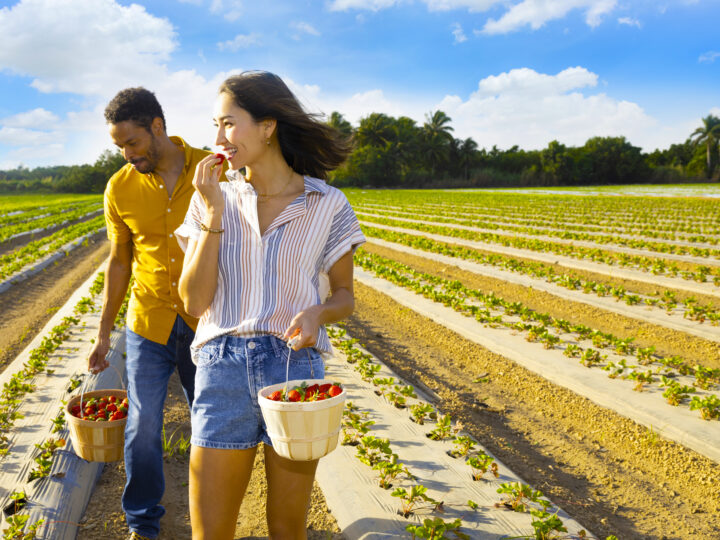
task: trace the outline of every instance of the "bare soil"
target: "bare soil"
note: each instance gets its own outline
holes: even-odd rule
[[[79,527],[78,540],[123,540],[127,538],[128,532],[120,502],[125,480],[124,463],[119,462],[106,465]],[[181,455],[175,452],[171,455],[166,454],[164,465],[166,487],[162,503],[167,511],[161,522],[160,540],[182,540],[191,538],[188,499],[188,476],[189,454]],[[257,453],[253,474],[242,504],[234,538],[252,539],[257,538],[267,538],[268,534],[265,518],[265,501],[267,489],[262,448]],[[171,378],[165,408],[165,428],[168,439],[174,433],[172,440],[177,441],[183,435],[187,440],[190,435],[189,411],[176,373]],[[344,538],[327,506],[319,487],[316,482],[312,494],[311,505],[308,517],[308,539],[313,540],[340,540]]]
[[[464,429],[522,478],[561,506],[599,538],[614,534],[623,539],[684,539],[704,540],[720,538],[720,467],[710,460],[675,443],[663,439],[652,431],[562,388],[396,303],[389,297],[356,282],[356,309],[346,325],[347,331],[410,383],[429,387],[440,396],[439,409],[463,424]],[[488,383],[473,383],[479,376],[488,376]],[[438,272],[449,271],[436,264]]]
[[[104,233],[99,233],[88,239],[87,244],[76,248],[64,257],[37,274],[24,281],[16,283],[0,295],[0,304],[3,315],[0,324],[0,373],[13,360],[42,329],[56,311],[65,304],[74,291],[94,272],[109,255],[109,244]]]

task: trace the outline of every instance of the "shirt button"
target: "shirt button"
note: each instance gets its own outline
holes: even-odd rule
[[[170,213],[171,211],[170,207],[169,209],[168,207],[167,212]]]
[[[164,186],[162,185],[160,185],[159,188],[164,188]]]
[[[171,258],[171,262],[175,262],[175,259],[173,258]]]
[[[173,236],[172,232],[171,234],[170,232],[169,237],[172,238]]]
[[[172,282],[172,285],[175,286],[177,285],[176,282]]]
[[[176,308],[177,308],[177,304],[173,304],[173,307]]]
[[[251,342],[248,343],[247,347],[250,349],[254,349],[256,347],[256,343],[251,341]]]

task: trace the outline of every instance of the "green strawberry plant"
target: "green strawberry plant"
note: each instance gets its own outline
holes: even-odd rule
[[[423,425],[426,417],[432,419],[437,419],[437,414],[434,409],[433,406],[428,403],[420,403],[418,404],[414,404],[410,406],[411,419],[418,424]]]
[[[499,477],[498,467],[493,458],[481,450],[477,455],[469,457],[466,462],[469,464],[472,469],[472,475],[474,480],[476,481],[480,480],[485,473],[490,469],[492,473],[496,478]]]
[[[376,463],[372,466],[373,470],[379,471],[379,486],[385,489],[389,489],[393,480],[401,474],[410,480],[416,479],[405,465],[397,462],[397,455],[393,454],[390,460],[383,460]]]
[[[459,518],[451,522],[446,522],[439,518],[425,518],[422,525],[408,525],[405,530],[412,534],[412,539],[419,538],[439,540],[449,538],[446,533],[452,532],[455,538],[459,538],[465,540],[470,540],[469,536],[457,530],[461,527],[462,523]]]
[[[720,418],[720,399],[715,395],[710,395],[703,398],[698,397],[700,396],[693,396],[690,402],[690,410],[699,410],[703,419],[708,420],[716,418]]]
[[[439,440],[439,441],[451,438],[453,435],[454,430],[452,426],[452,420],[450,414],[446,414],[438,417],[435,428],[428,433],[428,437],[433,440]]]
[[[417,484],[412,486],[409,492],[404,488],[396,488],[391,494],[391,496],[400,498],[402,507],[400,514],[407,518],[410,515],[418,508],[418,504],[423,501],[430,503],[431,506],[437,510],[442,508],[443,502],[434,500],[434,499],[427,495],[427,488],[421,484]]]
[[[370,435],[365,435],[360,440],[360,444],[357,448],[357,456],[360,461],[371,467],[380,461],[397,456],[392,451],[390,447],[389,439],[385,438],[380,438]]]
[[[37,536],[37,529],[43,524],[45,520],[41,519],[28,526],[29,515],[25,514],[15,514],[6,519],[9,527],[3,530],[3,540],[34,540]]]
[[[454,447],[451,453],[454,457],[458,457],[465,456],[477,445],[476,441],[467,436],[456,436],[453,442]]]
[[[504,506],[516,512],[525,512],[531,502],[539,505],[545,512],[551,505],[550,501],[542,498],[543,494],[539,491],[534,489],[529,485],[518,482],[502,483],[496,491],[507,496],[501,502],[496,504],[496,506]]]

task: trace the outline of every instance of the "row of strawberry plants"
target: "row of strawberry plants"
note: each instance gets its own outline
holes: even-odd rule
[[[74,195],[35,194],[23,196],[4,196],[0,202],[0,225],[6,226],[38,218],[40,216],[58,214],[74,208],[78,205],[93,203],[102,203],[102,195]]]
[[[445,223],[496,231],[533,236],[544,236],[568,240],[573,240],[614,245],[627,248],[647,250],[659,253],[665,253],[697,257],[716,258],[720,257],[720,250],[679,244],[670,244],[629,237],[624,237],[598,233],[593,234],[573,231],[565,227],[556,228],[537,228],[528,226],[500,223],[496,220],[465,219],[457,217],[451,217],[439,216],[427,213],[422,213],[423,221],[430,223]],[[402,212],[376,209],[371,212],[376,215],[404,218],[420,215],[413,212]],[[366,215],[362,209],[356,209],[357,214]],[[712,239],[710,243],[717,244],[719,239]]]
[[[575,259],[584,259],[612,266],[628,267],[659,275],[667,275],[700,282],[712,281],[715,286],[720,286],[720,266],[684,264],[690,270],[683,270],[676,261],[604,250],[597,248],[587,248],[569,244],[562,244],[534,239],[530,239],[432,225],[424,223],[405,222],[379,217],[364,216],[361,221],[388,226],[414,230],[444,236],[450,238],[458,238],[536,252],[551,253]]]
[[[685,394],[694,393],[696,388],[704,390],[715,388],[720,381],[720,369],[688,364],[679,356],[661,356],[655,353],[655,347],[638,347],[632,344],[633,339],[622,339],[613,335],[527,308],[519,302],[508,302],[492,293],[486,294],[478,290],[465,287],[458,281],[452,281],[417,271],[403,264],[360,250],[355,259],[356,264],[382,278],[419,294],[489,326],[504,327],[526,335],[526,340],[540,343],[547,349],[561,348],[566,356],[579,358],[581,363],[587,367],[598,366],[609,372],[609,376],[641,381],[646,384],[656,382],[656,376],[662,376],[665,397],[672,406],[686,403],[693,410],[698,410],[703,418],[707,420],[720,417],[720,398],[714,394],[695,396],[687,403]],[[655,370],[641,371],[637,365],[627,365],[627,360],[609,361],[606,354],[600,353],[604,348],[618,356],[634,357],[641,366],[655,365]],[[672,383],[678,376],[694,377],[693,387]],[[593,347],[584,348],[577,343],[587,340],[592,341]],[[561,341],[560,334],[573,335],[573,341]],[[641,391],[644,385],[636,385],[634,390]]]
[[[54,252],[75,239],[87,234],[94,233],[100,230],[105,224],[104,216],[100,215],[88,221],[72,225],[62,229],[44,238],[29,243],[9,253],[0,256],[0,279],[4,279],[14,274],[30,264],[45,256]]]
[[[356,456],[360,461],[378,472],[378,486],[384,489],[390,489],[403,478],[408,482],[414,482],[417,478],[392,449],[389,439],[376,437],[368,433],[375,422],[368,419],[370,411],[361,411],[351,402],[347,402],[342,423],[343,445],[357,446]],[[436,441],[451,441],[454,448],[446,453],[455,458],[464,458],[468,468],[468,473],[474,481],[480,481],[488,470],[497,478],[500,473],[493,457],[482,450],[474,450],[478,443],[471,437],[459,434],[461,427],[453,424],[450,414],[442,414],[428,403],[419,401],[409,406],[411,420],[423,426],[428,419],[435,421],[436,427],[427,433],[428,439]],[[574,537],[558,535],[568,531],[551,503],[540,491],[520,482],[500,483],[496,491],[503,497],[493,506],[519,512],[529,512],[533,518],[531,522],[533,535],[514,537],[541,540]],[[357,340],[348,338],[343,328],[330,328],[329,333],[333,345],[344,354],[348,363],[353,364],[363,379],[377,387],[376,394],[380,395],[397,408],[407,408],[406,398],[417,398],[413,386],[396,384],[393,377],[375,377],[381,366],[372,360],[372,356],[360,349]],[[415,483],[409,486],[396,486],[390,495],[400,499],[401,508],[398,513],[407,518],[423,506],[441,512],[445,503],[429,496],[424,485]],[[421,525],[409,525],[405,528],[415,538],[448,538],[443,534],[450,531],[460,538],[470,538],[458,530],[463,524],[459,518],[450,523],[438,518],[425,518]],[[473,500],[467,500],[467,506],[477,511],[481,506]],[[579,531],[577,538],[589,538],[585,531]],[[612,534],[606,540],[617,540]]]
[[[102,209],[102,203],[89,202],[62,212],[45,216],[41,218],[3,227],[0,231],[0,243],[4,242],[14,236],[30,231],[47,229],[59,226],[69,222],[84,218]]]
[[[51,356],[69,336],[72,328],[80,322],[79,315],[86,313],[93,302],[93,298],[102,293],[104,281],[104,274],[100,272],[90,289],[90,297],[82,297],[73,309],[74,316],[64,317],[61,323],[52,328],[47,336],[44,336],[39,345],[30,352],[28,360],[23,364],[23,368],[12,376],[8,382],[4,383],[3,388],[0,392],[0,456],[6,455],[9,450],[9,434],[16,420],[23,417],[17,410],[25,395],[34,392],[36,387],[31,381],[41,373],[51,374],[54,370],[48,370],[47,365]]]
[[[680,302],[673,291],[667,290],[654,296],[648,296],[626,290],[623,285],[614,285],[610,282],[600,282],[585,278],[570,271],[558,272],[556,268],[546,263],[529,261],[521,261],[503,254],[486,254],[471,248],[441,242],[421,236],[367,226],[362,226],[363,231],[366,236],[404,245],[420,250],[493,266],[516,273],[527,275],[570,290],[580,290],[587,294],[593,293],[600,297],[612,297],[629,305],[641,305],[661,309],[669,313],[673,312],[681,303],[684,307],[683,317],[702,323],[707,320],[714,325],[720,324],[720,308],[710,304],[701,305],[693,296]]]
[[[348,190],[348,196],[352,204],[359,203],[374,203],[403,207],[409,205],[442,208],[475,212],[493,208],[497,216],[521,217],[530,214],[538,218],[554,219],[558,217],[565,220],[588,224],[625,223],[637,225],[645,223],[650,226],[668,224],[671,229],[687,224],[714,225],[720,218],[717,202],[693,198],[655,198],[650,205],[645,197],[586,197],[567,195],[550,194],[539,196],[514,192],[502,194],[479,191],[470,192],[439,190],[376,190],[364,192]]]
[[[522,225],[532,227],[567,230],[579,232],[611,234],[621,234],[634,236],[649,237],[653,239],[718,244],[718,232],[716,220],[710,220],[706,225],[698,226],[696,222],[691,225],[684,226],[672,221],[648,223],[631,219],[623,219],[614,213],[612,219],[602,218],[575,220],[563,212],[559,214],[547,215],[538,212],[536,208],[528,207],[521,211],[511,212],[504,208],[500,209],[491,207],[480,206],[476,208],[461,208],[419,204],[415,205],[391,206],[359,200],[354,203],[355,208],[368,210],[389,209],[414,215],[429,215],[445,217],[482,219],[496,222]]]

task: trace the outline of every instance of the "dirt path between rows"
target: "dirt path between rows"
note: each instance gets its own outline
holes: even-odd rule
[[[80,525],[77,540],[126,540],[128,532],[120,502],[125,480],[124,466],[122,461],[106,465]],[[161,521],[159,540],[185,540],[191,538],[188,499],[188,474],[189,458],[187,454],[183,455],[166,455],[164,466],[166,486],[162,503],[167,512]],[[265,499],[267,491],[264,468],[263,451],[259,448],[252,477],[242,504],[234,538],[252,539],[267,538],[268,534],[265,518]],[[189,412],[178,378],[176,373],[171,378],[165,410],[165,428],[168,439],[174,433],[173,441],[178,441],[182,434],[186,439],[190,436]],[[313,540],[340,540],[344,538],[328,508],[319,486],[315,482],[308,519],[308,539]]]
[[[58,309],[63,306],[72,294],[102,263],[109,255],[109,244],[104,233],[98,233],[89,239],[87,245],[82,245],[44,270],[22,282],[16,283],[0,295],[0,308],[3,314],[0,324],[0,373],[19,354],[44,326]]]
[[[394,302],[391,298],[356,282],[356,310],[346,325],[348,332],[410,383],[428,386],[440,396],[439,409],[462,423],[463,428],[527,482],[539,489],[601,539],[612,533],[623,539],[651,539],[706,540],[720,537],[720,469],[717,464],[674,443],[661,439],[653,431],[600,407],[568,390],[554,385],[537,375]],[[487,376],[488,383],[472,382],[481,376]]]

